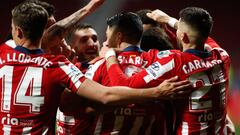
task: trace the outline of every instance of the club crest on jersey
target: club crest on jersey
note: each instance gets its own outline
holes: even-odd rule
[[[169,50],[164,50],[166,51],[160,51],[157,55],[158,58],[168,57],[171,53]]]

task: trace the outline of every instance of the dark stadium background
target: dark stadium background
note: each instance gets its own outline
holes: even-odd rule
[[[207,0],[106,0],[103,6],[84,20],[84,21],[92,24],[96,29],[100,37],[100,41],[104,41],[105,39],[106,18],[111,16],[121,11],[136,11],[145,8],[154,9],[158,8],[164,11],[170,15],[178,18],[178,12],[183,8],[190,6],[194,6],[201,7],[209,11],[212,16],[214,21],[214,25],[213,30],[211,35],[223,48],[227,50],[230,55],[232,60],[231,79],[230,87],[232,96],[229,104],[230,116],[233,118],[234,122],[240,124],[240,106],[238,103],[240,100],[234,100],[236,99],[240,99],[240,65],[239,61],[240,57],[240,47],[239,40],[240,36],[239,32],[240,20],[240,6],[239,2],[235,1]],[[7,35],[10,31],[11,17],[11,9],[17,4],[24,0],[2,0],[0,6],[0,42],[3,43]],[[69,15],[80,8],[90,0],[44,0],[50,3],[56,7],[56,12],[55,16],[57,20],[59,20]]]

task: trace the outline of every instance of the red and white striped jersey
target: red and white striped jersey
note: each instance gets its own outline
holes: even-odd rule
[[[125,85],[133,87],[143,87],[146,85],[156,86],[164,80],[177,75],[182,79],[189,79],[195,85],[195,89],[188,98],[183,99],[174,101],[176,112],[177,121],[176,128],[176,133],[180,135],[198,135],[203,134],[210,135],[219,134],[221,135],[226,133],[225,127],[226,111],[226,94],[228,90],[228,80],[229,82],[228,73],[230,64],[230,60],[229,56],[226,51],[219,47],[216,42],[209,38],[206,43],[206,47],[209,51],[204,52],[192,49],[182,52],[176,50],[166,51],[162,51],[149,58],[151,58],[154,63],[145,70],[130,77],[126,77],[123,73],[118,65],[112,65],[108,71],[109,77],[111,81],[114,85]],[[146,55],[152,55],[150,54],[143,54]]]
[[[81,98],[76,94],[65,90],[62,94],[61,97],[61,101],[59,107],[62,110],[58,109],[56,119],[57,127],[56,134],[59,135],[84,135],[88,134],[90,126],[94,118],[93,119],[93,115],[89,114],[88,114],[85,112],[87,108],[86,101],[85,99]],[[98,60],[100,58],[96,58],[91,61],[86,63],[77,62],[75,65],[82,73],[85,73],[90,64]],[[68,105],[71,104],[71,106]]]
[[[0,126],[0,134],[31,134],[35,135],[44,134],[54,134],[55,128],[55,118],[60,96],[64,88],[66,87],[74,92],[76,92],[78,88],[85,79],[84,75],[71,63],[63,56],[56,56],[45,54],[39,49],[33,50],[29,50],[20,46],[15,47],[14,49],[10,48],[4,49],[10,43],[6,41],[5,45],[1,46],[0,55],[0,96],[1,100],[0,109],[0,117],[1,121]]]
[[[121,134],[128,135],[137,135],[144,134],[148,135],[157,134],[164,134],[166,126],[165,122],[165,110],[162,104],[151,102],[141,104],[133,104],[126,106],[121,107],[114,109],[114,111],[102,114],[96,117],[90,131],[90,134],[99,135]],[[131,75],[141,71],[144,68],[146,68],[147,62],[141,56],[141,51],[138,47],[134,46],[130,46],[118,55],[118,59],[124,72],[127,76],[131,76]],[[93,65],[91,65],[89,69],[84,75],[88,78],[94,80],[106,86],[114,86],[110,82],[108,77],[108,73],[106,67],[106,63],[105,59],[101,59],[103,60],[98,61]]]

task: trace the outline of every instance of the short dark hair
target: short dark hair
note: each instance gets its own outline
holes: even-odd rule
[[[188,7],[186,8],[181,10],[179,14],[181,21],[185,22],[186,23],[198,31],[201,37],[202,36],[203,38],[207,38],[209,35],[212,29],[213,22],[212,18],[209,13],[205,10],[201,8],[195,7]]]
[[[143,32],[143,34],[140,46],[142,50],[147,51],[151,49],[158,49],[160,51],[173,49],[173,46],[170,41],[168,37],[164,31],[158,27],[154,27],[150,28]]]
[[[76,29],[74,29],[70,32],[67,34],[66,39],[67,43],[71,44],[71,43],[73,39],[74,33],[79,30],[91,28],[93,29],[92,25],[87,23],[80,23],[74,28]]]
[[[93,28],[91,24],[85,23],[81,23],[76,26],[76,30],[74,31],[79,30],[89,28]]]
[[[47,10],[49,16],[53,16],[55,12],[55,7],[53,5],[43,1],[37,0],[26,0],[23,2],[27,2],[34,3],[34,4],[42,6],[43,8]]]
[[[141,19],[142,23],[145,24],[150,24],[152,26],[158,26],[158,23],[152,19],[150,18],[145,14],[150,13],[153,11],[149,9],[140,9],[142,10],[138,10],[136,13]]]
[[[33,3],[25,3],[25,2],[16,6],[12,11],[12,18],[14,25],[18,26],[19,27],[23,30],[24,37],[33,42],[41,38],[42,35],[45,27],[47,23],[48,18],[48,14],[46,10],[41,6],[37,5]]]
[[[115,31],[123,33],[124,37],[126,41],[127,42],[131,44],[136,44],[140,41],[142,34],[143,31],[142,22],[139,16],[136,14],[132,12],[124,12],[117,14],[107,19],[107,25],[110,27],[115,27]]]

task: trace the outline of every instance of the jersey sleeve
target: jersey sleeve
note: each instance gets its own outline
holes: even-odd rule
[[[138,73],[133,74],[131,77],[127,77],[123,72],[121,68],[118,64],[112,64],[108,70],[108,75],[112,85],[119,86],[127,86],[136,88],[140,88],[152,86],[155,86],[159,84],[167,78],[171,77],[175,66],[174,58],[168,54],[170,51],[162,51],[157,54],[157,55],[161,55],[164,57],[159,56],[159,59],[147,68]]]
[[[67,60],[63,62],[58,62],[59,68],[60,68],[59,72],[59,76],[58,80],[59,79],[61,84],[65,87],[72,91],[72,92],[76,92],[84,80],[86,79],[81,71],[73,64]]]
[[[217,51],[220,55],[222,60],[226,62],[223,63],[230,63],[230,57],[226,50],[225,50],[222,48],[220,46],[215,40],[210,37],[209,36],[204,46],[206,50],[211,51]]]
[[[220,47],[213,38],[209,37],[208,37],[204,46],[206,48],[204,49],[210,50],[216,48],[220,48]]]
[[[176,33],[175,35],[176,31],[174,31],[174,32],[169,29],[168,27],[164,27],[164,29],[169,38],[171,43],[172,43],[174,49],[179,49],[178,44],[177,46],[177,42]]]

